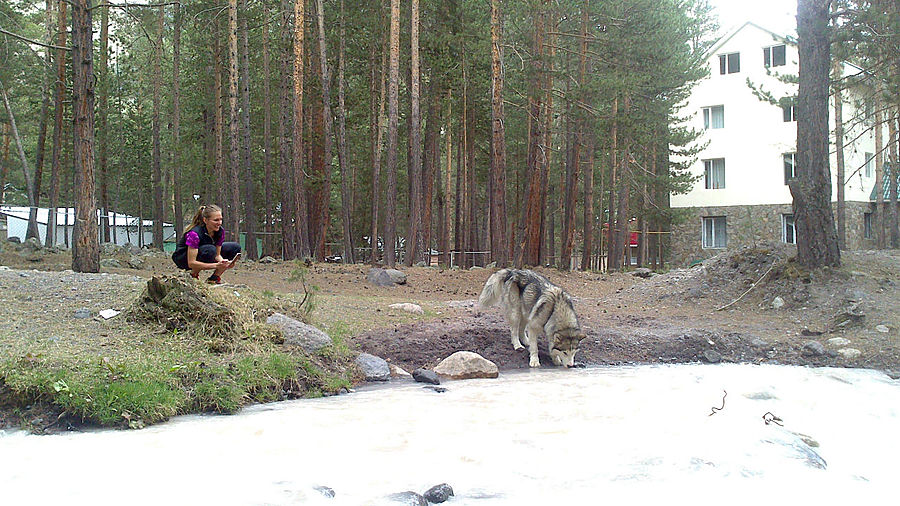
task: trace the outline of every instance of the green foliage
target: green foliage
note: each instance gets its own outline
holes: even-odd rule
[[[307,281],[308,267],[301,261],[295,261],[295,267],[291,272],[288,280],[292,282],[300,282],[302,289],[302,297],[299,303],[300,310],[307,319],[315,309],[316,305],[316,295],[319,291],[319,287],[315,285],[308,285]]]

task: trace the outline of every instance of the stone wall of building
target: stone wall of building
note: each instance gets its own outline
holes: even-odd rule
[[[687,218],[679,224],[673,227],[671,238],[671,255],[670,264],[674,267],[685,267],[696,261],[709,258],[727,249],[769,242],[783,242],[782,215],[792,214],[791,204],[771,205],[710,207],[687,208],[680,210],[687,214]],[[865,249],[873,249],[875,245],[874,232],[871,238],[865,238],[865,214],[874,212],[874,205],[866,202],[846,202],[845,214],[846,218],[846,249],[854,250]],[[727,242],[726,248],[702,248],[702,217],[726,216]],[[873,213],[872,224],[876,222],[877,216]]]

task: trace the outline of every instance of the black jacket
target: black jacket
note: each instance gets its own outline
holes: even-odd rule
[[[210,245],[215,246],[222,237],[225,229],[221,228],[211,236],[208,233],[205,225],[201,224],[191,229],[188,233],[192,231],[198,235],[199,239],[198,249],[205,245]],[[187,253],[188,247],[186,244],[187,233],[184,233],[178,241],[175,250],[172,255],[173,260],[180,269],[188,269],[187,258]]]

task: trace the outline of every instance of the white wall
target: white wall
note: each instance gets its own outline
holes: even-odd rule
[[[786,65],[767,69],[764,65],[763,48],[785,43],[764,30],[748,23],[709,56],[710,76],[695,87],[683,112],[692,117],[691,126],[703,132],[702,107],[724,105],[724,128],[705,130],[698,143],[710,142],[690,168],[691,175],[701,176],[689,193],[671,196],[671,207],[693,207],[774,204],[790,204],[792,200],[789,189],[784,183],[783,153],[795,151],[797,122],[784,122],[782,108],[759,99],[748,85],[748,79],[758,89],[765,90],[777,99],[796,94],[796,85],[783,82],[774,74],[797,76],[798,58],[796,45],[786,44]],[[874,135],[864,132],[855,143],[845,147],[847,174],[862,165],[865,151],[874,153]],[[703,178],[704,168],[703,159],[725,158],[725,187],[721,189],[706,189]],[[846,187],[846,200],[867,201],[875,179],[857,175],[850,179]],[[864,124],[849,121],[856,113],[852,98],[859,98],[860,89],[845,93],[843,117],[847,126],[857,126],[845,133],[845,142],[849,142],[864,129]],[[719,54],[739,52],[741,68],[739,73],[719,74]],[[836,201],[836,156],[832,154],[832,199]],[[831,124],[833,129],[833,108],[829,106]]]

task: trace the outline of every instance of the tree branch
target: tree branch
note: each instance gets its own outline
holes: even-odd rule
[[[0,33],[4,34],[28,43],[37,45],[48,48],[69,51],[71,51],[71,48],[67,47],[58,46],[44,43],[30,39],[20,35],[16,34],[0,28]]]

